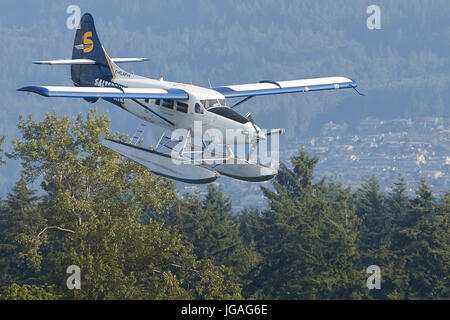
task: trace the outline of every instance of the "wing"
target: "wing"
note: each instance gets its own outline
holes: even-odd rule
[[[188,94],[184,91],[179,89],[169,89],[147,88],[128,88],[106,87],[86,87],[52,86],[28,86],[18,89],[18,91],[32,92],[47,97],[85,98],[104,98],[127,99],[149,99],[188,100],[189,98]]]
[[[283,81],[274,81],[264,80],[257,83],[249,84],[233,85],[217,87],[213,88],[213,90],[217,91],[224,95],[226,98],[247,97],[262,95],[270,95],[288,93],[304,92],[326,90],[331,90],[349,88],[357,88],[357,81],[344,77],[328,77],[326,78],[319,78],[299,80]]]

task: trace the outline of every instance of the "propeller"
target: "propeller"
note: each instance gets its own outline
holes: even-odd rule
[[[263,141],[264,140],[266,139],[266,135],[263,131],[262,133],[260,129],[255,123],[252,114],[249,112],[246,113],[246,118],[250,121],[252,125],[255,130],[256,134],[256,139],[252,142],[258,144],[262,138]]]
[[[253,140],[252,138],[252,142],[250,147],[249,152],[247,156],[247,161],[251,161],[250,160],[253,154],[256,149],[256,145],[258,144],[260,139],[259,130],[255,123],[251,113],[249,112],[247,112],[245,116],[251,123],[257,134],[257,136],[256,140]]]
[[[255,123],[252,114],[248,111],[245,116],[251,123],[257,135],[256,139],[252,140],[252,141],[249,152],[247,156],[247,161],[249,161],[256,149],[256,145],[260,142],[260,138],[261,139],[265,140],[268,136],[279,134],[283,134],[286,130],[282,128],[280,129],[275,129],[271,130],[268,132],[261,132],[261,131]]]

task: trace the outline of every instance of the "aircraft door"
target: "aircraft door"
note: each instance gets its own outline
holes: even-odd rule
[[[194,103],[191,110],[195,121],[200,121],[205,122],[206,119],[205,114],[205,110],[201,102],[199,101],[198,101]],[[205,125],[205,123],[202,123],[202,125]]]

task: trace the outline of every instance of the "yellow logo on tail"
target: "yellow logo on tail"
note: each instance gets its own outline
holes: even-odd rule
[[[84,48],[83,51],[84,53],[88,53],[92,51],[94,46],[92,45],[94,44],[91,38],[92,36],[92,32],[86,32],[85,34],[84,32],[83,39]]]

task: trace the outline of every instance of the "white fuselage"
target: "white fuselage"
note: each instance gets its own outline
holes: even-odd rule
[[[188,93],[190,99],[184,100],[138,99],[134,100],[128,99],[120,101],[121,106],[127,111],[144,120],[170,130],[184,129],[190,131],[191,136],[199,138],[200,136],[204,142],[213,142],[217,144],[227,145],[232,144],[247,144],[255,140],[258,136],[258,134],[251,122],[225,105],[225,98],[221,93],[207,88],[191,85],[160,80],[155,80],[133,75],[133,78],[124,78],[116,79],[114,83],[125,87],[144,88],[180,89]],[[257,126],[259,138],[265,139]],[[230,139],[230,135],[234,136]]]

